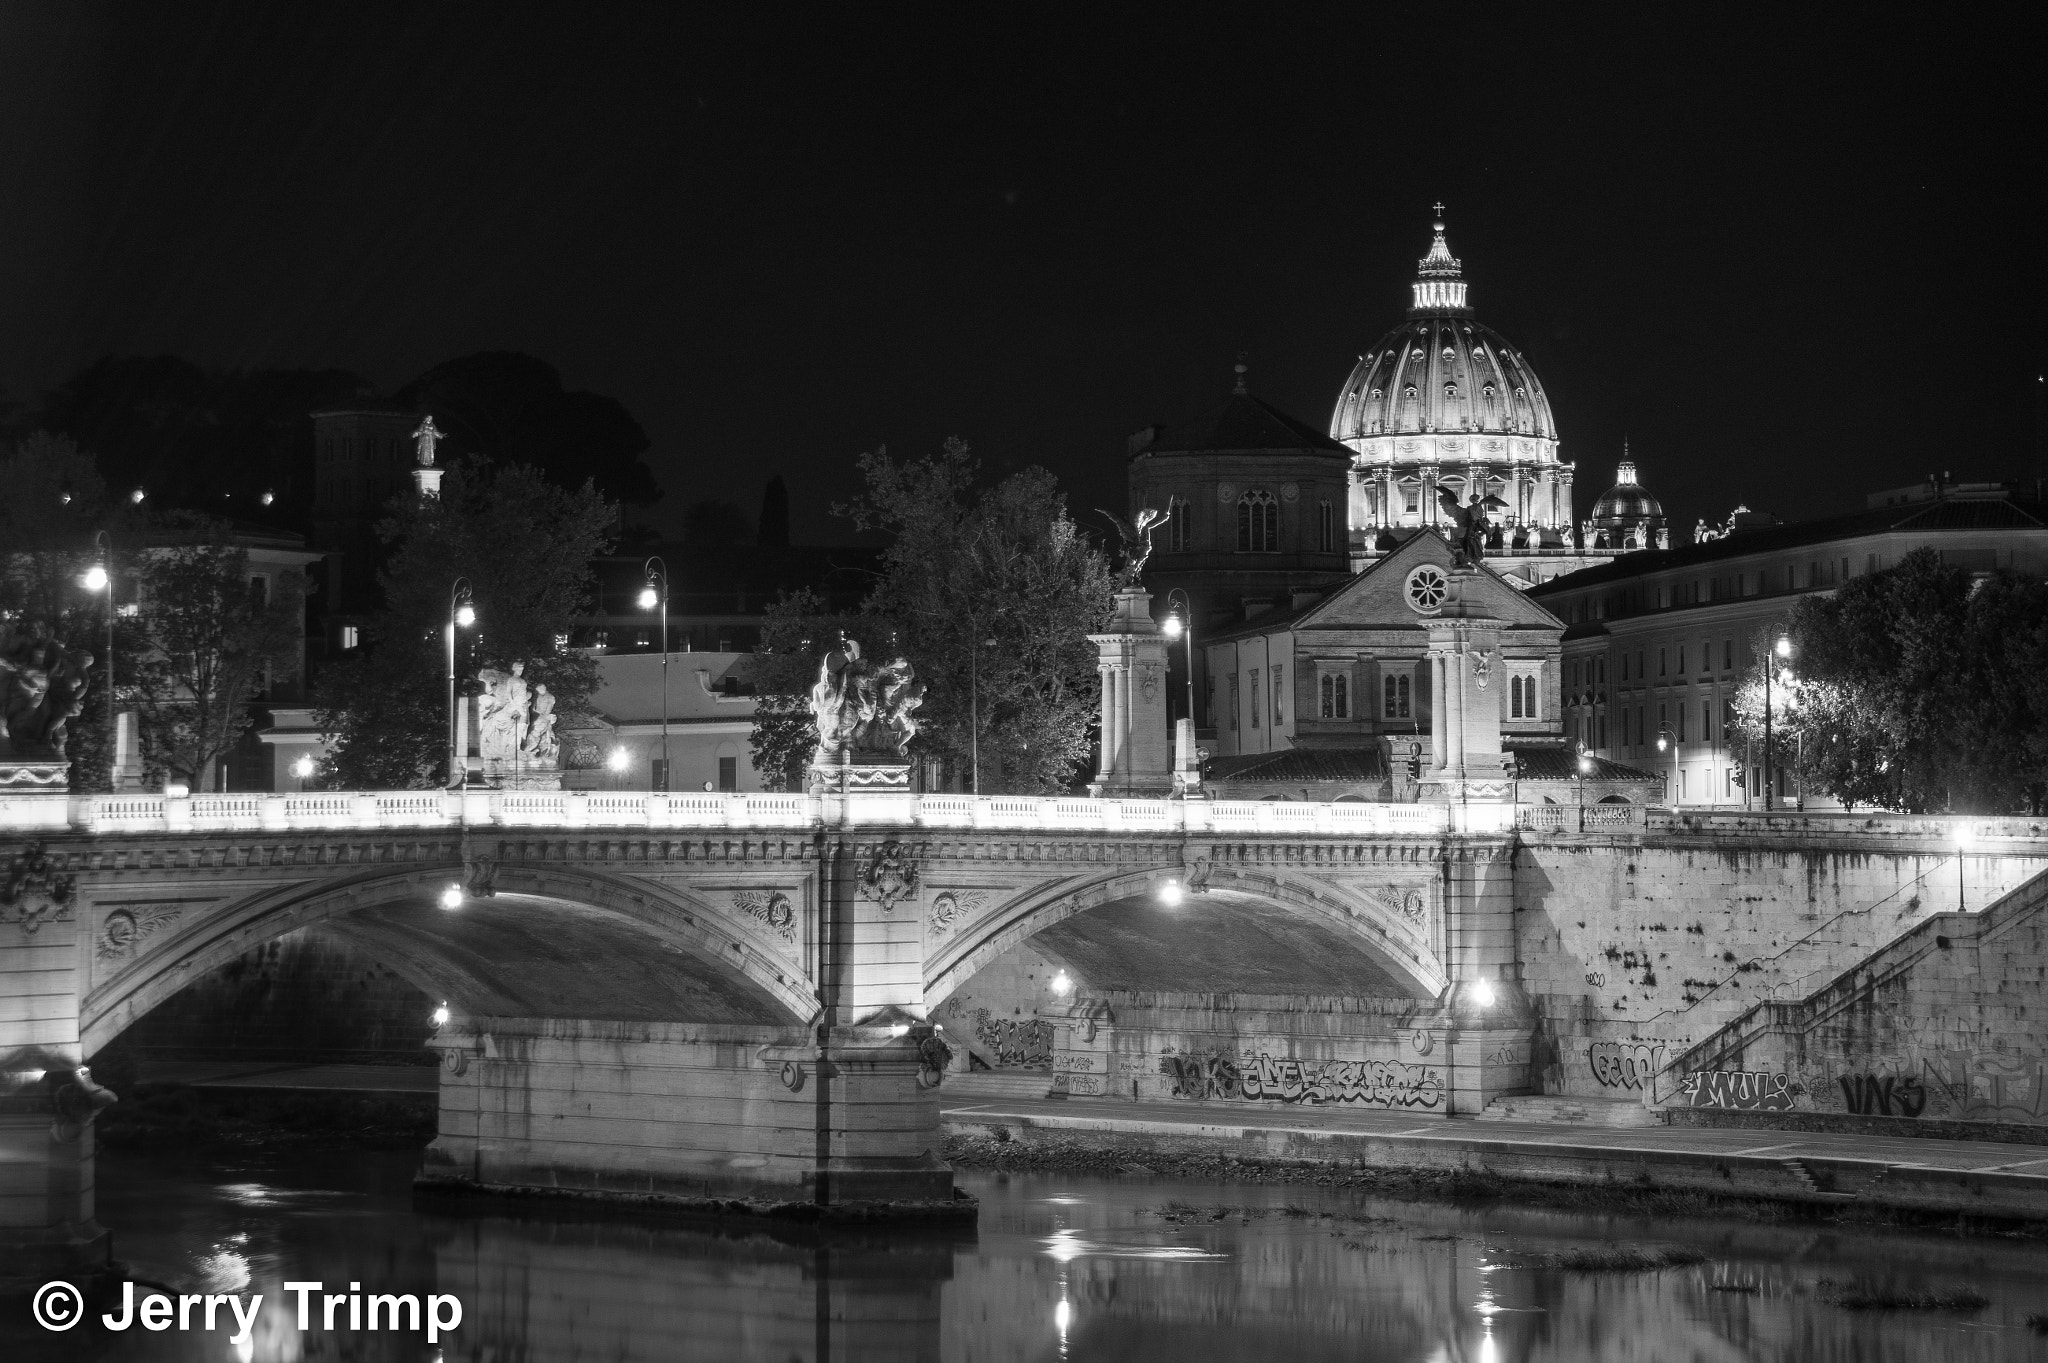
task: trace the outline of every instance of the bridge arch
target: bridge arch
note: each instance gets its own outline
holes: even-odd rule
[[[1158,897],[1168,882],[1185,883],[1189,868],[1177,862],[1062,883],[1022,895],[971,924],[927,959],[925,998],[934,1003],[957,991],[982,969],[1013,948],[1081,915],[1099,911],[1124,916],[1140,942],[1152,936],[1162,951],[1229,922],[1234,915],[1263,936],[1286,938],[1280,945],[1296,954],[1335,947],[1347,950],[1368,987],[1355,991],[1430,1001],[1450,983],[1436,944],[1440,909],[1413,921],[1397,910],[1338,881],[1264,865],[1212,864],[1204,890],[1185,894],[1180,904],[1168,909]]]
[[[464,874],[459,862],[265,887],[150,942],[81,999],[80,1034],[85,1054],[93,1054],[139,1018],[207,973],[297,929],[318,928],[379,960],[431,996],[449,999],[471,1013],[677,1021],[731,1021],[796,1027],[815,1017],[817,1001],[800,968],[730,913],[667,885],[575,867],[499,864],[491,896],[466,895],[461,909],[441,909],[439,894]]]

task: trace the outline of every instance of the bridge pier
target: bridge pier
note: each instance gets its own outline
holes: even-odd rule
[[[5,1076],[7,1091],[0,1098],[0,1286],[91,1274],[107,1266],[112,1237],[95,1219],[92,1117],[103,1096],[81,1068],[42,1068],[63,1062],[32,1053],[16,1055]]]

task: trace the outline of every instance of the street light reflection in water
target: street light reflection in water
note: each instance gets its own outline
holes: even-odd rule
[[[1681,1217],[1663,1221],[1573,1209],[1372,1200],[1332,1186],[1169,1183],[1138,1172],[1115,1178],[963,1173],[961,1183],[982,1201],[979,1227],[945,1232],[818,1234],[800,1227],[683,1225],[557,1209],[524,1216],[413,1199],[418,1152],[244,1157],[216,1167],[155,1153],[111,1149],[101,1155],[100,1212],[135,1277],[188,1293],[241,1276],[276,1303],[286,1280],[363,1281],[365,1291],[456,1294],[465,1309],[448,1358],[597,1356],[616,1360],[938,1358],[1020,1363],[1051,1357],[1131,1363],[1347,1359],[1431,1363],[1559,1363],[1591,1357],[1728,1358],[1785,1363],[1822,1356],[1882,1363],[1954,1363],[2039,1357],[2028,1316],[2048,1312],[2048,1248],[2031,1240],[1924,1235],[1893,1227]],[[1835,1303],[1852,1286],[1893,1293],[1977,1292],[1983,1305],[1948,1311],[1854,1311]],[[226,1359],[222,1338],[153,1335],[149,1358]],[[136,1357],[139,1335],[103,1338],[77,1356]],[[271,1358],[295,1333],[258,1330],[255,1356]],[[344,1351],[386,1347],[367,1337],[326,1342]]]

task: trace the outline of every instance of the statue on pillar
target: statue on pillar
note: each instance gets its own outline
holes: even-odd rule
[[[61,761],[65,756],[68,722],[82,713],[95,657],[89,652],[72,650],[50,636],[22,638],[0,625],[0,747],[10,748],[16,757]]]
[[[1477,567],[1484,559],[1491,510],[1506,508],[1506,503],[1496,496],[1488,495],[1482,497],[1476,487],[1468,504],[1461,505],[1452,491],[1440,485],[1437,489],[1438,496],[1451,519],[1453,530],[1451,541],[1456,567]]]
[[[410,435],[416,446],[416,461],[421,468],[432,468],[436,461],[436,447],[439,441],[446,438],[445,433],[439,431],[435,425],[432,415],[428,414],[418,428]]]
[[[908,745],[920,727],[913,713],[921,706],[926,688],[905,656],[892,647],[896,657],[879,665],[866,658],[858,641],[842,634],[839,644],[821,659],[818,677],[811,691],[811,707],[817,738],[814,766],[835,767],[856,764],[898,766],[906,762]]]
[[[1138,587],[1143,567],[1150,555],[1152,529],[1167,518],[1168,512],[1149,507],[1139,509],[1132,521],[1127,521],[1106,510],[1098,509],[1118,532],[1124,562],[1118,572],[1118,585],[1121,589]]]

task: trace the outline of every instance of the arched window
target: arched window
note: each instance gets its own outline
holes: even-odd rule
[[[1519,719],[1524,717],[1524,708],[1523,679],[1519,676],[1511,677],[1510,694],[1510,718]]]
[[[1411,678],[1405,675],[1389,675],[1384,680],[1384,717],[1390,719],[1403,719],[1411,717]]]
[[[1348,678],[1340,673],[1334,678],[1335,684],[1335,719],[1348,719]]]
[[[1188,552],[1192,547],[1190,523],[1190,503],[1186,498],[1175,497],[1170,501],[1169,518],[1169,552]]]
[[[1336,547],[1336,538],[1334,508],[1332,503],[1326,500],[1318,503],[1319,525],[1319,549],[1323,552],[1333,552]]]
[[[1271,493],[1263,490],[1252,490],[1242,494],[1238,504],[1238,547],[1240,552],[1278,552],[1278,505]]]
[[[1320,716],[1325,719],[1335,718],[1334,699],[1334,690],[1335,676],[1326,673],[1320,680],[1319,688],[1320,696]]]

